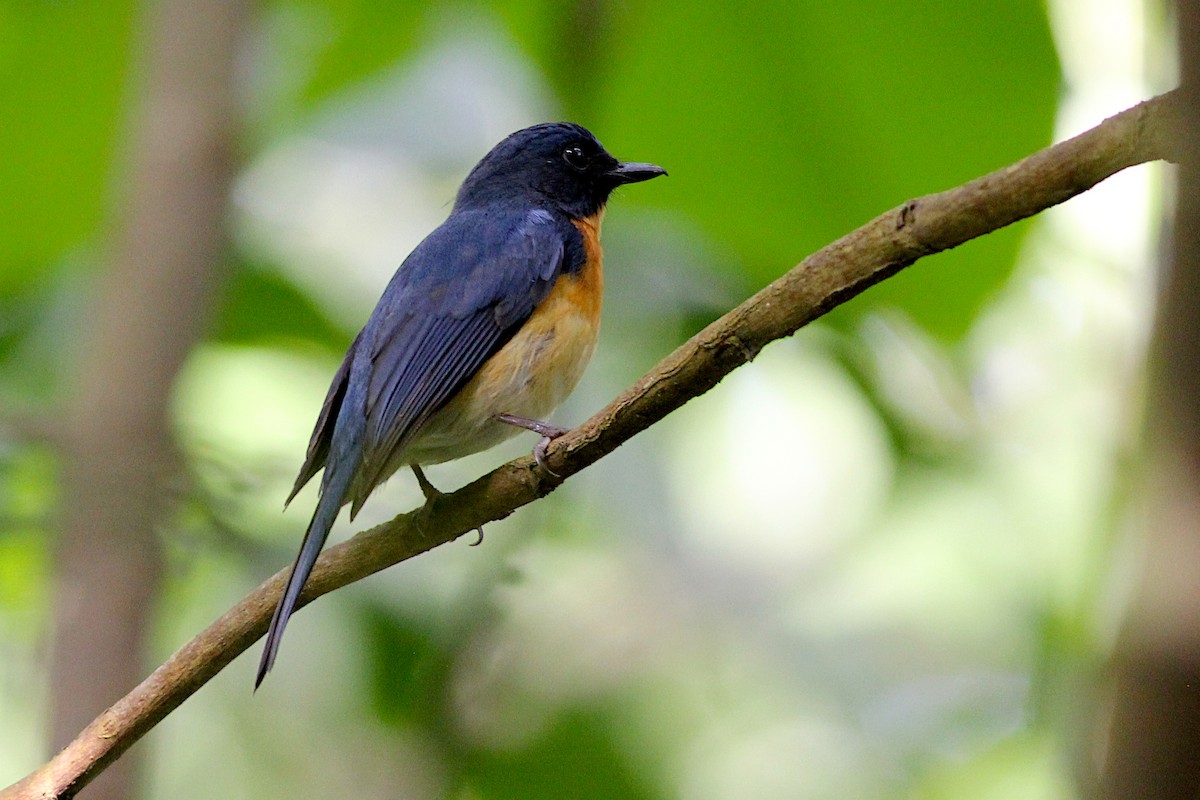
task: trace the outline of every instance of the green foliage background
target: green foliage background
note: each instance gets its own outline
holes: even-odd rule
[[[1105,500],[1125,422],[1110,408],[1061,435],[1055,426],[1080,415],[1072,399],[1109,391],[1117,365],[1064,369],[1051,412],[1029,411],[1045,398],[1025,396],[1019,419],[981,410],[977,384],[997,329],[1041,338],[1050,364],[1074,363],[1083,345],[1013,298],[1042,273],[1016,264],[1032,225],[1024,224],[924,262],[766,354],[748,370],[536,506],[492,527],[478,551],[453,545],[324,600],[298,617],[270,683],[250,697],[251,656],[241,659],[149,737],[147,796],[380,797],[1067,797],[1086,696],[1074,691],[1104,647],[1097,615],[1112,545]],[[228,281],[208,340],[180,376],[175,415],[193,481],[169,527],[173,569],[153,640],[161,658],[292,557],[313,496],[278,514],[332,368],[405,248],[368,262],[376,272],[357,274],[277,221],[304,209],[282,202],[280,169],[325,176],[308,157],[271,159],[313,142],[399,159],[421,185],[391,184],[437,222],[463,173],[501,134],[549,117],[587,124],[619,157],[662,163],[672,176],[618,195],[606,220],[609,295],[601,351],[588,379],[557,419],[579,421],[694,331],[818,247],[910,197],[951,187],[1049,144],[1063,86],[1045,6],[1032,0],[715,3],[509,2],[433,5],[375,0],[276,0],[259,8],[243,64],[246,121]],[[0,243],[0,403],[15,417],[68,397],[84,302],[121,206],[129,130],[140,99],[141,5],[85,0],[0,4]],[[41,761],[52,551],[59,508],[56,456],[44,446],[0,436],[0,784],[14,780]],[[530,446],[525,440],[434,473],[451,487]],[[416,491],[402,476],[364,514],[366,524],[417,504]],[[784,496],[817,485],[826,494],[817,509]],[[396,216],[408,247],[430,227]],[[1131,278],[1122,272],[1094,291],[1119,294]]]

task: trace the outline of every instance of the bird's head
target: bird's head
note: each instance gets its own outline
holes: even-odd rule
[[[647,180],[667,173],[660,166],[643,163],[621,162],[608,153],[587,129],[573,123],[547,123],[526,128],[511,134],[493,148],[474,168],[464,181],[458,193],[456,207],[474,206],[525,197],[556,206],[574,218],[589,217],[602,208],[612,191],[619,185]]]

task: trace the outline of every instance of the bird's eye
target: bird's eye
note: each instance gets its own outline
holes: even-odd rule
[[[563,154],[563,158],[568,165],[577,170],[583,171],[587,168],[589,160],[581,147],[573,146],[564,150]]]

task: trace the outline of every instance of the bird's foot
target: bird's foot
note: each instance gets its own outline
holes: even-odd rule
[[[496,414],[495,418],[504,423],[529,430],[542,435],[542,437],[534,448],[532,454],[538,466],[552,477],[559,478],[563,477],[549,468],[546,462],[546,452],[550,442],[568,432],[569,429],[541,421],[509,414]]]
[[[447,494],[432,485],[420,467],[412,463],[411,468],[417,480],[419,486],[426,500],[425,504],[420,511],[425,515],[431,512],[434,504]],[[469,546],[477,546],[483,543],[484,535],[483,527],[479,526],[476,530],[478,538]]]

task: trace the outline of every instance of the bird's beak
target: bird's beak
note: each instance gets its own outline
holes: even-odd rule
[[[630,162],[621,162],[608,173],[619,185],[644,181],[660,176],[667,175],[666,170],[654,164]]]

